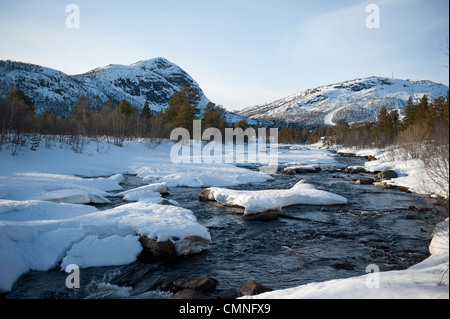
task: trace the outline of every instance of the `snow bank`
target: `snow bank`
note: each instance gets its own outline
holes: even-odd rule
[[[432,237],[432,239],[429,246],[429,250],[432,255],[445,254],[449,254],[449,217],[446,220],[436,225]]]
[[[75,263],[82,267],[114,265],[126,264],[134,261],[142,249],[137,235],[144,235],[156,241],[171,240],[175,245],[176,251],[180,254],[196,253],[207,248],[207,244],[211,239],[207,228],[199,224],[191,211],[180,207],[168,206],[142,202],[132,203],[100,212],[94,207],[81,205],[63,204],[41,201],[22,201],[0,200],[0,292],[10,291],[15,280],[22,274],[30,270],[45,271],[55,267],[62,260],[61,268],[64,269],[67,264]],[[190,241],[191,236],[205,239],[199,243]]]
[[[249,215],[272,210],[276,210],[281,211],[282,207],[301,204],[308,205],[324,205],[347,204],[347,199],[339,195],[333,193],[315,189],[312,185],[305,183],[305,181],[300,181],[290,189],[286,190],[271,190],[251,191],[233,190],[221,188],[209,188],[210,193],[209,200],[215,200],[220,203],[229,206],[239,206],[245,208],[244,215]]]
[[[311,166],[315,167],[328,166],[333,166],[337,164],[335,158],[337,155],[330,152],[325,147],[324,149],[321,143],[317,143],[317,144],[305,146],[303,145],[285,145],[281,144],[271,146],[278,148],[278,159],[279,163],[287,164],[289,166],[304,166],[306,167]]]
[[[353,153],[358,156],[365,156],[370,155],[375,156],[377,160],[365,162],[365,167],[366,171],[370,172],[390,170],[394,170],[398,175],[398,177],[384,182],[390,185],[405,187],[415,193],[426,195],[435,195],[447,197],[448,193],[448,185],[444,180],[439,187],[437,184],[429,175],[422,161],[418,159],[411,159],[404,155],[402,149],[393,149],[389,150],[376,148],[372,149],[364,149],[356,150],[349,148],[339,149],[338,152],[349,153]],[[440,186],[444,185],[447,185],[446,189]]]
[[[0,152],[0,251],[0,292],[9,291],[17,277],[29,270],[46,270],[71,263],[78,263],[80,267],[126,263],[135,260],[140,246],[137,235],[142,235],[156,241],[173,241],[177,254],[184,255],[199,252],[206,249],[211,238],[208,229],[198,223],[192,211],[180,207],[158,205],[162,199],[160,194],[175,186],[200,187],[224,187],[247,183],[260,182],[272,179],[270,175],[237,167],[231,164],[219,163],[208,165],[201,163],[174,164],[169,157],[173,142],[166,141],[150,150],[142,141],[127,142],[121,148],[103,141],[96,142],[90,141],[81,154],[64,147],[48,149],[41,147],[35,152],[24,149],[22,155],[13,157],[7,152]],[[79,205],[90,203],[109,203],[110,191],[121,191],[122,174],[136,174],[150,185],[122,192],[116,195],[132,203],[100,212],[92,206]]]
[[[63,271],[69,264],[75,264],[82,268],[90,267],[109,266],[127,264],[134,261],[143,249],[138,240],[138,236],[133,236],[131,235],[123,237],[115,235],[100,239],[98,235],[90,235],[72,246],[72,247],[66,254],[60,266]]]
[[[119,184],[122,179],[122,175],[115,175],[109,178],[83,178],[70,175],[54,174],[24,171],[20,173],[16,173],[9,176],[0,176],[0,198],[14,200],[45,200],[63,203],[83,204],[92,203],[110,203],[105,197],[110,196],[107,191],[121,190],[122,188]]]
[[[162,163],[150,166],[144,166],[136,170],[137,176],[143,178],[144,181],[149,183],[160,182],[164,182],[170,187],[225,187],[243,184],[262,182],[273,179],[269,174],[262,173],[241,168],[235,166],[230,164],[218,164],[210,165],[189,163],[185,164],[175,164],[166,162],[166,164]]]
[[[438,285],[445,260],[444,258],[434,260],[425,267],[420,269],[409,269],[401,271],[392,271],[366,275],[358,277],[313,283],[293,288],[282,290],[278,290],[246,298],[259,299],[448,299],[449,295],[448,284]],[[375,279],[379,281],[379,287],[375,287],[373,283]]]
[[[161,205],[145,202],[136,202],[91,214],[81,216],[77,219],[80,229],[84,232],[106,236],[112,234],[122,235],[137,234],[142,235],[160,242],[168,240],[174,241],[192,236],[198,236],[210,241],[211,238],[208,229],[198,223],[196,218],[192,211],[181,207],[166,205]]]
[[[168,193],[169,188],[166,183],[154,183],[156,184],[151,184],[126,191],[122,192],[116,194],[116,196],[121,196],[126,201],[137,201],[155,203],[160,203],[162,199],[161,193]]]
[[[261,182],[272,179],[271,175],[238,167],[232,164],[219,162],[212,165],[205,165],[205,163],[173,163],[170,154],[174,143],[170,141],[164,141],[150,150],[143,141],[135,141],[124,143],[123,147],[119,147],[109,144],[105,141],[89,143],[81,154],[75,153],[68,149],[55,148],[51,149],[39,148],[37,152],[24,150],[24,156],[17,156],[13,157],[7,152],[0,152],[0,161],[2,165],[0,169],[0,198],[21,200],[17,198],[5,197],[3,183],[7,189],[7,183],[13,179],[20,178],[19,186],[26,182],[22,175],[35,174],[43,178],[48,174],[51,178],[49,182],[55,181],[56,175],[60,175],[60,183],[76,182],[75,175],[87,177],[108,176],[115,174],[136,174],[150,184],[165,182],[170,187],[182,186],[189,187],[225,187],[248,183]],[[86,186],[105,191],[113,190],[94,183]],[[71,176],[68,180],[64,181],[64,176]],[[62,187],[74,189],[79,187]],[[41,185],[36,189],[42,189]],[[51,189],[49,184],[50,191],[58,188]]]

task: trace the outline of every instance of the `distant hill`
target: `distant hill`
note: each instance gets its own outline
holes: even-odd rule
[[[242,116],[260,120],[266,120],[285,121],[305,125],[333,125],[340,119],[345,119],[350,123],[354,122],[375,121],[376,117],[382,106],[386,106],[389,110],[397,109],[402,112],[411,95],[416,100],[422,98],[426,93],[429,98],[436,98],[440,96],[446,96],[449,89],[447,86],[429,81],[416,81],[393,79],[378,77],[370,77],[357,79],[306,90],[294,95],[272,102],[246,108],[238,113]]]

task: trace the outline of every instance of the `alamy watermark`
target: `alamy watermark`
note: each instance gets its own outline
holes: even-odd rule
[[[366,13],[370,13],[367,17],[365,21],[365,24],[367,28],[371,29],[376,28],[380,28],[380,8],[378,5],[374,4],[370,4],[366,6]]]
[[[70,14],[66,17],[65,24],[68,29],[76,29],[80,28],[80,9],[78,5],[74,4],[70,4],[66,6],[65,12]]]
[[[264,166],[266,170],[272,168],[275,170],[278,168],[278,129],[274,128],[269,128],[269,135],[266,128],[248,128],[244,130],[241,128],[224,128],[225,137],[219,129],[211,127],[206,129],[202,132],[200,120],[193,120],[192,138],[189,131],[184,128],[177,128],[172,131],[170,135],[170,140],[178,141],[172,148],[170,152],[170,158],[173,163],[204,163],[208,164],[217,163],[244,164],[255,164]],[[206,145],[201,141],[210,141]]]
[[[69,274],[66,278],[65,284],[68,289],[76,289],[80,288],[80,269],[78,265],[74,264],[69,264],[65,269],[66,273],[70,273]]]
[[[366,287],[369,289],[376,289],[380,288],[380,270],[378,266],[374,264],[371,264],[366,267],[366,273],[370,273],[369,274],[366,279]]]

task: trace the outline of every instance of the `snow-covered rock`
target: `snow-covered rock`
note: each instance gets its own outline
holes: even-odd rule
[[[315,173],[320,171],[320,167],[317,165],[290,165],[283,169],[285,173],[290,170],[294,171],[297,173]]]
[[[22,201],[0,200],[0,292],[5,292],[10,290],[15,280],[22,274],[30,270],[38,270],[45,271],[55,267],[62,260],[62,270],[69,264],[75,263],[80,267],[100,266],[126,264],[134,261],[142,249],[138,235],[146,236],[157,242],[172,241],[178,255],[186,255],[199,252],[207,248],[211,239],[208,229],[198,223],[192,211],[177,206],[166,206],[143,202],[132,203],[107,210],[99,211],[91,206],[57,203],[41,201]]]
[[[449,254],[449,218],[448,218],[442,222],[437,224],[435,227],[429,247],[430,254],[434,255],[441,254]]]
[[[281,211],[283,207],[302,204],[305,205],[326,205],[347,204],[347,199],[339,195],[329,192],[315,189],[312,185],[305,183],[305,181],[300,181],[290,189],[284,190],[271,190],[251,191],[235,190],[213,187],[209,189],[208,200],[214,200],[228,206],[237,206],[245,208],[244,215],[250,215],[273,210]]]

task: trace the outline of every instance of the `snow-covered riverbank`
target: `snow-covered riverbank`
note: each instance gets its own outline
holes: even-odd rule
[[[344,279],[313,283],[283,290],[278,290],[246,298],[269,299],[288,299],[292,298],[311,299],[443,299],[449,298],[449,218],[435,226],[435,232],[429,247],[431,256],[422,262],[405,270],[399,271],[377,272],[376,268],[367,267],[368,275]],[[365,149],[359,150],[340,148],[337,152],[346,153],[351,153],[361,157],[374,156],[376,160],[366,162],[365,167],[366,171],[383,171],[388,169],[395,170],[399,177],[388,181],[389,184],[406,187],[413,192],[429,195],[444,195],[428,177],[421,161],[416,159],[410,160],[393,157],[391,151],[376,149]]]
[[[55,147],[51,149],[40,147],[36,152],[24,149],[24,154],[13,157],[6,151],[0,151],[0,268],[0,292],[9,291],[17,278],[29,270],[46,270],[57,267],[63,269],[71,262],[83,267],[132,263],[141,250],[138,235],[144,235],[157,241],[169,240],[173,242],[179,254],[194,253],[206,248],[205,242],[211,240],[208,229],[198,223],[192,211],[181,207],[160,205],[162,198],[160,194],[176,186],[199,187],[225,187],[269,181],[273,178],[267,173],[241,168],[231,164],[217,163],[207,165],[203,163],[175,164],[169,159],[173,142],[166,141],[152,149],[138,141],[126,143],[120,148],[102,141],[96,142],[91,141],[80,155],[66,148]],[[289,166],[334,166],[336,155],[316,145],[308,146],[291,146],[279,145],[279,161]],[[351,287],[367,279],[356,277],[347,282],[333,281],[329,284],[321,283],[308,293],[304,288],[291,294],[284,291],[274,292],[268,298],[295,298],[299,297],[322,298],[336,298],[340,297],[359,298],[364,296]],[[434,253],[430,260],[412,268],[427,284],[412,287],[402,283],[403,294],[394,289],[390,292],[399,297],[413,295],[413,289],[423,290],[423,293],[415,293],[416,297],[442,298],[442,286],[436,288],[436,292],[427,293],[435,279],[441,264],[445,265],[445,254]],[[149,185],[123,192],[120,183],[124,174],[136,174]],[[137,202],[102,211],[85,203],[107,203],[112,196],[120,196],[124,199]],[[364,295],[369,298],[381,297],[381,290],[372,290],[372,294]],[[333,294],[336,289],[335,284],[349,293]],[[384,278],[397,278],[396,272],[389,272]],[[448,295],[448,280],[444,283]],[[448,241],[446,259],[448,264]],[[204,240],[188,241],[193,238]]]
[[[170,159],[171,141],[166,141],[150,150],[145,143],[139,141],[127,143],[121,148],[102,141],[98,142],[91,141],[82,153],[74,153],[67,147],[47,149],[42,147],[36,151],[24,150],[24,154],[13,157],[6,150],[0,153],[0,292],[10,291],[15,280],[22,274],[30,270],[45,271],[59,266],[63,270],[70,263],[85,267],[126,264],[135,261],[142,249],[138,236],[145,236],[157,242],[171,241],[178,256],[201,252],[211,239],[208,229],[198,223],[192,211],[176,206],[159,205],[163,198],[159,193],[168,191],[170,187],[183,186],[194,187],[229,186],[272,179],[270,175],[237,167],[230,164],[205,165],[201,164],[173,164]],[[122,174],[136,174],[150,185],[130,191],[118,193],[125,200],[136,202],[103,211],[83,204],[109,203],[108,197],[121,190]]]

